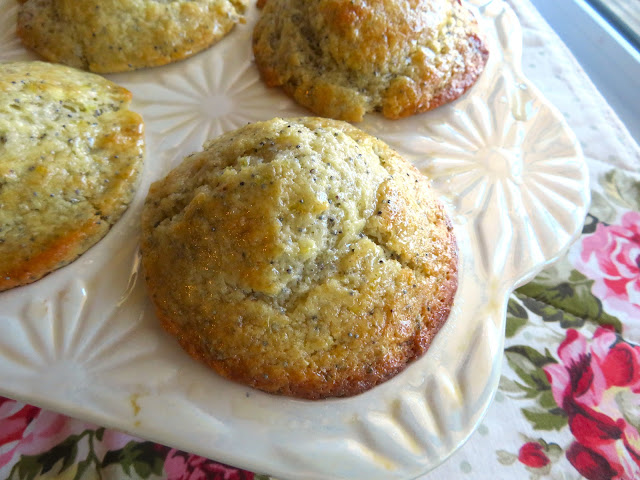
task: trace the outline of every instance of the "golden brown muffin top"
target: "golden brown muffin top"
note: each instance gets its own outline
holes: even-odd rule
[[[100,73],[118,72],[162,65],[188,57],[208,47],[222,38],[241,20],[249,0],[17,0],[22,3],[18,15],[18,35],[26,46],[34,50],[48,60]]]
[[[356,394],[394,375],[410,361],[422,354],[448,314],[456,284],[456,248],[449,221],[424,176],[382,142],[343,122],[318,118],[279,119],[251,124],[206,144],[204,151],[191,156],[165,178],[152,185],[143,212],[142,253],[147,282],[161,322],[188,352],[228,377],[267,391],[310,398]]]
[[[291,0],[268,0],[254,31],[254,52],[259,70],[269,86],[281,86],[300,103],[318,114],[353,121],[360,121],[366,112],[381,111],[386,117],[397,118],[432,109],[459,96],[473,84],[484,68],[488,55],[479,33],[478,24],[469,10],[456,0],[308,0],[303,2]]]
[[[0,63],[0,290],[33,281],[57,267],[66,264],[98,240],[121,215],[133,196],[142,164],[144,150],[142,117],[128,110],[131,94],[125,89],[99,76],[63,66],[39,62]]]

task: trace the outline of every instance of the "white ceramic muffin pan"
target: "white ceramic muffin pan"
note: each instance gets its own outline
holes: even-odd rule
[[[394,122],[372,114],[359,126],[384,140],[433,178],[452,215],[460,249],[460,284],[452,314],[427,354],[389,382],[356,397],[312,402],[272,396],[226,381],[193,360],[158,326],[141,281],[138,252],[139,219],[142,203],[151,182],[167,173],[187,154],[200,149],[205,140],[249,122],[280,116],[309,115],[278,90],[264,87],[253,64],[250,37],[257,14],[253,2],[247,20],[220,43],[191,59],[164,67],[108,77],[134,92],[133,109],[143,114],[146,122],[148,150],[142,184],[129,210],[106,237],[77,261],[29,286],[0,293],[0,393],[231,464],[286,479],[405,479],[417,477],[438,465],[468,438],[480,421],[496,389],[500,375],[506,307],[509,293],[563,253],[580,231],[589,201],[588,171],[574,136],[559,114],[521,74],[521,31],[515,14],[502,0],[476,2],[492,54],[480,81],[462,98],[435,111]],[[37,58],[22,48],[14,32],[17,1],[0,0],[0,62]]]

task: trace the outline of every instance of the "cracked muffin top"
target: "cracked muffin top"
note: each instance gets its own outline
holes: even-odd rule
[[[277,119],[251,124],[205,144],[204,151],[191,155],[165,178],[152,185],[143,210],[141,248],[146,281],[160,321],[189,354],[231,379],[268,392],[311,399],[358,394],[392,377],[425,352],[434,336],[447,319],[457,286],[457,251],[450,221],[426,178],[384,143],[343,122],[321,118]]]
[[[473,85],[483,70],[488,57],[488,51],[482,39],[477,22],[470,11],[457,0],[265,0],[261,16],[254,29],[253,47],[256,63],[266,84],[270,86],[280,86],[299,103],[319,115],[350,121],[361,121],[366,113],[379,110],[385,117],[396,119],[432,109],[457,98]]]
[[[126,209],[134,194],[142,164],[144,151],[142,117],[128,109],[131,95],[127,90],[99,76],[60,65],[37,62],[0,63],[0,291],[35,281],[51,271],[69,263],[104,236]]]
[[[249,0],[18,0],[21,4],[18,14],[17,32],[24,45],[32,49],[48,60],[100,73],[118,72],[162,65],[188,57],[210,46],[225,36],[241,19]]]

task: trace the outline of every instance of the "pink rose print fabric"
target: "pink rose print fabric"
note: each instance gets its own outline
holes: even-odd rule
[[[0,468],[15,462],[22,455],[29,455],[44,450],[47,445],[59,443],[72,434],[78,425],[66,421],[65,416],[42,410],[36,407],[0,397],[0,422],[2,426],[0,433]]]
[[[143,440],[124,433],[99,427],[0,396],[0,478],[4,480],[34,480],[48,478],[92,478],[115,479],[134,478],[146,480],[254,480],[259,478],[255,474],[232,467],[195,455]],[[92,472],[87,477],[79,474],[86,471]]]
[[[640,347],[625,342],[609,329],[600,326],[590,342],[575,329],[568,329],[566,337],[557,350],[561,363],[548,365],[543,368],[550,383],[555,402],[567,415],[570,430],[575,439],[566,452],[566,457],[579,473],[589,480],[616,479],[625,480],[640,478],[640,436],[632,415],[627,415],[640,405]]]
[[[164,466],[167,476],[167,480],[253,480],[254,476],[252,473],[232,468],[196,455],[190,454],[173,449],[168,454]]]
[[[594,295],[602,301],[604,309],[610,313],[616,313],[622,318],[629,320],[640,320],[640,213],[633,211],[625,213],[621,218],[620,224],[612,225],[599,224],[593,234],[584,237],[578,249],[574,250],[570,256],[576,269],[589,278],[595,280],[592,290]]]

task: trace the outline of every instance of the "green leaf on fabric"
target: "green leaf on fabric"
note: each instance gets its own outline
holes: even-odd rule
[[[48,472],[61,460],[63,462],[58,472],[62,472],[71,466],[75,461],[78,451],[78,442],[82,435],[71,435],[61,443],[57,445],[48,451],[37,456],[37,461],[42,467],[41,473],[44,474]]]
[[[101,467],[104,468],[110,465],[120,463],[120,461],[119,461],[122,451],[122,449],[118,450],[111,450],[109,451],[105,454],[101,463]]]
[[[554,357],[546,349],[544,355],[531,347],[524,345],[514,345],[505,349],[506,354],[518,355],[526,359],[537,368],[539,368],[551,363],[557,363]]]
[[[541,393],[538,399],[538,402],[541,407],[545,409],[552,409],[558,406],[556,403],[551,390],[548,390]]]
[[[507,314],[514,317],[524,319],[528,319],[528,313],[525,308],[523,308],[514,298],[510,298],[508,302],[507,310]]]
[[[562,328],[579,328],[583,326],[586,321],[582,318],[574,315],[564,310],[534,298],[523,296],[521,299],[524,305],[533,313],[541,317],[544,322],[558,322]],[[557,290],[559,290],[564,286],[560,285]],[[553,293],[552,291],[548,291],[547,294]]]
[[[537,282],[537,278],[517,290],[515,295],[527,309],[540,316],[547,322],[559,322],[562,328],[581,328],[587,320],[600,325],[611,325],[619,333],[622,328],[621,321],[603,311],[601,301],[591,293],[591,288],[594,282],[575,270],[571,270],[568,277],[565,281],[557,280],[555,285],[551,285],[546,281],[542,283]]]
[[[530,420],[534,427],[539,424],[549,426],[559,425],[561,422],[554,418],[557,414],[557,409],[548,379],[544,371],[546,365],[558,363],[547,349],[542,353],[527,345],[516,345],[504,349],[508,364],[518,377],[519,381],[501,381],[501,385],[524,394],[524,397],[534,400],[536,404],[533,410],[522,410],[526,418]]]
[[[518,457],[514,454],[510,452],[503,450],[497,450],[496,455],[497,453],[497,458],[499,463],[503,465],[508,466],[514,464]]]
[[[563,449],[557,444],[555,443],[551,443],[546,446],[545,450],[548,456],[552,462],[558,461],[563,455],[564,453]]]
[[[584,275],[580,272],[574,269],[575,270],[571,270],[569,277],[569,281],[573,284],[584,284],[588,286],[589,289],[593,283],[593,281],[589,279]]]
[[[587,235],[595,232],[599,221],[597,217],[590,213],[585,217],[585,220],[582,231],[582,235]]]
[[[63,441],[49,450],[39,454],[30,456],[26,455],[21,456],[19,461],[15,464],[8,478],[12,479],[27,480],[31,480],[42,475],[46,475],[50,472],[58,475],[72,467],[77,460],[79,445],[84,439],[89,438],[89,444],[90,448],[87,458],[83,459],[78,462],[78,469],[73,479],[80,479],[91,463],[97,463],[91,440],[100,430],[104,433],[104,429],[92,430],[89,429],[77,435],[71,435]],[[55,466],[57,471],[52,472]]]
[[[528,322],[528,311],[520,305],[514,298],[510,298],[508,303],[505,332],[507,338],[511,338],[516,335],[519,330]]]
[[[79,464],[78,465],[76,473],[73,480],[81,480],[86,471],[87,471],[94,461],[93,458],[87,458],[77,463]]]
[[[553,409],[549,411],[534,410],[521,408],[521,410],[524,416],[532,425],[533,429],[547,431],[556,430],[558,431],[566,427],[567,423],[568,423],[566,413],[560,409]]]
[[[517,388],[524,394],[526,398],[535,399],[540,403],[540,396],[551,389],[546,375],[543,369],[545,365],[557,362],[554,358],[547,354],[543,355],[531,347],[522,345],[516,345],[505,349],[505,355],[509,365],[518,377],[521,382],[514,382],[508,386]],[[546,396],[543,400],[548,401]]]
[[[507,315],[506,319],[505,334],[507,338],[513,338],[518,332],[522,328],[528,323],[528,320],[519,317],[515,317],[510,315]]]
[[[10,480],[16,479],[23,480],[33,480],[38,476],[40,471],[42,467],[37,461],[36,456],[25,456],[23,455],[18,462],[14,466],[8,478]]]
[[[130,476],[132,468],[136,474],[142,478],[149,478],[152,474],[157,475],[162,475],[164,463],[164,453],[156,449],[154,443],[150,442],[141,442],[131,441],[121,449],[107,452],[102,460],[101,467],[104,468],[112,464],[119,464],[126,474]]]
[[[624,172],[620,170],[614,169],[605,174],[600,182],[607,196],[615,203],[627,209],[638,211],[640,210],[640,181],[634,179],[628,172]]]
[[[610,224],[614,222],[617,217],[617,209],[608,198],[596,191],[592,191],[592,197],[588,215],[585,220],[585,224],[583,228],[583,234],[589,234],[595,232],[598,224],[603,223]]]
[[[499,390],[503,392],[512,393],[521,393],[523,389],[523,386],[517,382],[514,381],[503,375],[500,379],[499,384]]]
[[[133,467],[137,475],[142,478],[148,478],[151,474],[152,469],[151,469],[150,465],[144,462],[138,461],[134,462],[133,463]]]

